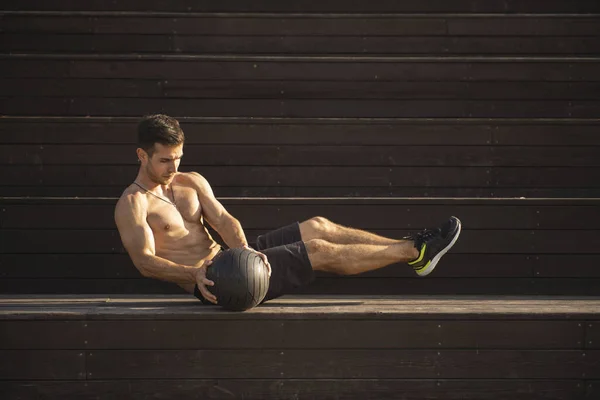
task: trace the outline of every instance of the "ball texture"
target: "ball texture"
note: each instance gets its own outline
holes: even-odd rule
[[[214,282],[214,286],[207,287],[217,298],[217,304],[231,311],[243,311],[255,307],[265,298],[269,287],[269,279],[267,267],[259,255],[253,251],[241,248],[235,248],[221,252],[213,259],[213,263],[207,268],[206,278]]]

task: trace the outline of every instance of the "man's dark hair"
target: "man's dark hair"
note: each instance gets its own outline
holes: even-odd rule
[[[176,146],[184,143],[185,137],[179,123],[176,119],[163,114],[152,115],[144,116],[138,125],[138,146],[147,152],[151,158],[154,152],[154,144],[159,143],[166,146]]]

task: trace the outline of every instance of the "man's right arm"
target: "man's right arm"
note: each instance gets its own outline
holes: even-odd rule
[[[155,245],[152,231],[146,220],[146,213],[147,207],[145,198],[137,194],[126,194],[118,201],[115,211],[115,221],[124,246],[131,258],[133,263],[143,276],[180,284],[188,284],[197,282],[198,267],[187,266],[175,263],[155,255]]]

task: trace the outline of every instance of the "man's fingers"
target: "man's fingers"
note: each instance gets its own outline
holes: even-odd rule
[[[205,278],[203,278],[202,281],[205,284],[203,285],[210,286],[214,286],[214,282]]]
[[[201,292],[204,298],[209,301],[215,304],[217,304],[217,300],[216,296],[215,296],[205,288],[201,288]]]

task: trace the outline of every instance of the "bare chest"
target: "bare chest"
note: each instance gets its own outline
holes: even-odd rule
[[[188,224],[200,224],[202,211],[196,192],[192,188],[179,187],[174,190],[175,206],[166,202],[156,198],[152,199],[148,209],[147,220],[149,225],[155,233],[175,234],[183,229],[187,230]]]

